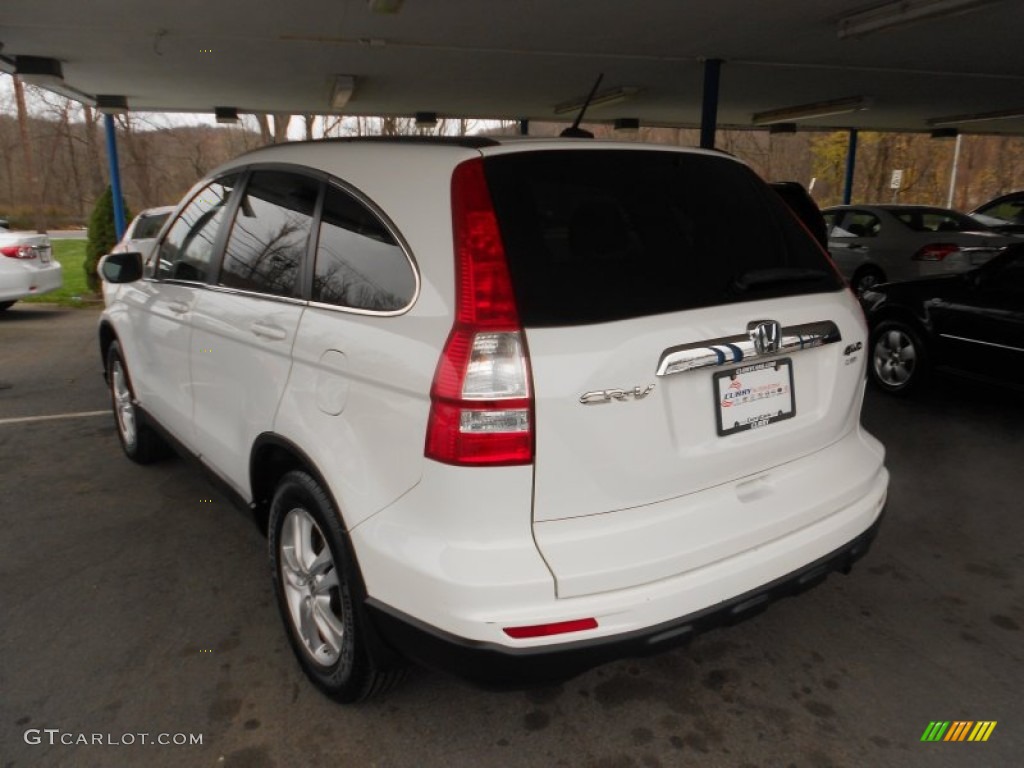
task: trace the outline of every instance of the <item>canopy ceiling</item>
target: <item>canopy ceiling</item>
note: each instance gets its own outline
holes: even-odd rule
[[[587,120],[638,118],[642,124],[699,126],[704,59],[722,59],[719,125],[750,127],[756,112],[862,96],[870,109],[798,121],[801,127],[925,131],[935,127],[935,118],[1015,112],[1018,117],[949,123],[964,132],[1024,134],[1024,1],[994,0],[969,11],[841,38],[841,19],[880,4],[871,0],[595,0],[563,2],[532,0],[405,0],[394,14],[373,10],[396,0],[174,0],[4,0],[0,18],[0,66],[10,72],[23,55],[59,59],[65,85],[85,96],[123,95],[132,110],[212,112],[215,107],[235,107],[241,112],[341,113],[353,115],[410,115],[425,110],[444,116],[571,121],[572,114],[555,114],[556,105],[582,101],[599,72],[605,73],[600,92],[623,87],[629,95],[618,103],[592,107]],[[332,109],[330,102],[336,75],[354,76],[354,91],[343,109]],[[904,7],[958,4],[963,0],[906,0]]]

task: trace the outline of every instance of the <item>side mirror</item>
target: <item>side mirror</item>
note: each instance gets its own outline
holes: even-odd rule
[[[98,266],[98,271],[103,280],[109,283],[118,284],[134,282],[142,278],[143,274],[143,258],[140,252],[121,252],[108,254],[102,258]]]

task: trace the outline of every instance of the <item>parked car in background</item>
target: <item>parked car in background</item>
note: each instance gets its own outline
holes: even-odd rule
[[[42,294],[58,289],[62,286],[62,269],[60,263],[53,258],[49,238],[45,235],[30,233],[12,232],[0,230],[0,311],[6,310],[19,299]]]
[[[869,376],[880,389],[895,394],[910,392],[925,382],[933,370],[951,370],[968,376],[991,379],[1005,385],[1024,386],[1024,245],[1015,244],[981,267],[961,274],[875,286],[862,293],[861,300],[871,328]]]
[[[111,252],[138,252],[142,254],[144,262],[148,262],[153,252],[157,236],[167,219],[174,210],[174,206],[163,206],[143,210],[131,221],[122,238],[114,247]]]
[[[971,211],[969,215],[991,228],[1004,234],[1017,235],[1024,235],[1024,189],[994,198]]]
[[[322,690],[343,701],[359,700],[394,683],[402,656],[486,683],[523,686],[560,680],[609,660],[670,647],[704,629],[752,615],[773,599],[800,592],[864,555],[880,523],[889,485],[883,448],[860,424],[868,330],[859,306],[823,251],[773,191],[740,161],[723,154],[631,143],[414,137],[282,144],[253,151],[219,168],[192,190],[158,239],[157,264],[146,270],[138,253],[108,254],[99,269],[108,284],[99,337],[120,442],[129,458],[143,463],[158,457],[162,438],[199,459],[267,524],[272,580],[289,641],[306,675]]]
[[[909,205],[854,205],[830,207],[822,211],[828,227],[828,247],[833,259],[858,295],[874,284],[913,279],[930,275],[960,273],[985,263],[1007,245],[1018,240],[994,231],[962,213],[947,208]]]

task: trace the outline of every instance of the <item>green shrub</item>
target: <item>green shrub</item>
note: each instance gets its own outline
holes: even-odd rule
[[[118,240],[115,228],[113,200],[111,187],[108,185],[96,203],[90,216],[87,239],[85,260],[83,265],[89,290],[98,293],[100,286],[100,279],[97,273],[97,265],[100,258],[110,252]],[[129,222],[133,218],[125,203],[125,221]]]

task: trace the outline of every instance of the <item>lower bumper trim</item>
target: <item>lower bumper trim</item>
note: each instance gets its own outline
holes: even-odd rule
[[[723,625],[731,625],[756,615],[777,599],[798,594],[820,583],[833,571],[848,573],[853,563],[869,551],[884,516],[884,509],[871,527],[839,549],[779,579],[704,610],[636,631],[612,636],[538,647],[516,648],[461,638],[426,624],[370,597],[366,601],[368,617],[387,644],[409,659],[428,667],[458,676],[485,687],[498,688],[525,688],[562,682],[591,668],[617,659],[654,654],[685,643],[698,634]]]

